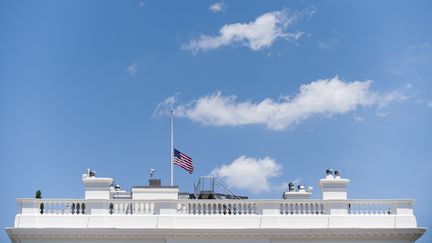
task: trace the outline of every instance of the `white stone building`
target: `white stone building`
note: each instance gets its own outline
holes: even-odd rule
[[[404,243],[413,242],[423,235],[426,229],[418,226],[413,211],[413,200],[351,200],[347,198],[348,179],[341,178],[339,173],[328,171],[327,176],[319,181],[322,199],[309,199],[312,190],[299,186],[298,190],[292,187],[283,194],[283,199],[277,200],[225,199],[183,199],[177,187],[161,186],[160,181],[152,179],[149,186],[133,187],[130,193],[112,186],[113,178],[100,178],[91,173],[83,175],[83,181],[85,188],[85,199],[17,199],[17,211],[14,226],[6,229],[12,243],[63,242],[73,243],[116,242],[240,242],[274,243],[291,242],[311,243],[316,242],[382,242],[393,242]]]

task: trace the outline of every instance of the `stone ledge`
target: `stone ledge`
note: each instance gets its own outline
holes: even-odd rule
[[[5,228],[12,242],[16,243],[23,239],[118,239],[122,240],[137,239],[222,239],[274,239],[285,240],[300,239],[319,240],[327,239],[348,240],[357,239],[380,240],[403,239],[414,241],[418,239],[426,230],[426,228],[410,228],[388,229],[366,229],[362,228],[340,229],[234,229],[226,229],[222,230],[208,229],[121,229],[113,228],[109,229],[105,228],[81,229],[59,228],[43,229],[39,228]]]

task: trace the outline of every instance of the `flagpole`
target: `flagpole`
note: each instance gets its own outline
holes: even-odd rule
[[[173,112],[172,108],[170,112],[171,118],[171,132],[170,136],[171,140],[170,153],[170,176],[171,176],[170,180],[170,184],[172,187],[174,183],[173,168],[173,160],[174,146],[173,141],[174,137],[173,132]]]

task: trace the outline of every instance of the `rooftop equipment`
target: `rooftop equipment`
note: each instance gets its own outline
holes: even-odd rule
[[[224,184],[220,182],[214,177],[205,176],[201,176],[196,186],[194,184],[194,193],[190,195],[190,198],[195,199],[246,199],[249,197],[245,196],[241,196],[237,195],[227,188]],[[218,189],[222,192],[216,192],[216,189]]]

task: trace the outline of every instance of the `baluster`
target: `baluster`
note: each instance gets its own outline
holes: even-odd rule
[[[389,207],[388,214],[396,214],[396,208],[394,204],[390,204]]]
[[[70,213],[70,204],[71,203],[68,202],[64,203],[63,215],[64,214],[69,215]]]
[[[188,204],[187,203],[183,203],[182,206],[182,212],[183,214],[187,214]]]
[[[50,202],[46,202],[45,204],[44,202],[44,214],[50,214],[50,209],[51,211],[50,206]]]
[[[120,202],[121,208],[121,212],[119,213],[123,214],[121,215],[126,214],[127,207],[125,203],[123,201],[121,204]]]
[[[144,202],[144,214],[150,214],[150,203],[146,202],[145,204]]]
[[[211,215],[212,213],[212,207],[211,203],[207,203],[206,206],[207,215]]]
[[[139,204],[139,214],[145,214],[145,211],[144,204],[145,203],[141,202]]]
[[[119,204],[120,203],[116,202],[114,204],[114,214],[119,214],[120,208],[119,209]]]
[[[56,209],[56,202],[52,202],[51,207],[52,205],[52,214],[57,214]]]
[[[119,204],[120,208],[120,214],[123,215],[124,215],[126,210],[126,206],[124,202],[120,202]]]
[[[116,202],[117,214],[121,214],[122,208],[121,202],[118,202],[117,204]]]
[[[152,215],[154,214],[155,203],[154,202],[150,202],[150,210],[149,214],[153,214]]]
[[[183,212],[184,214],[188,214],[189,206],[189,204],[185,203],[183,205]]]

